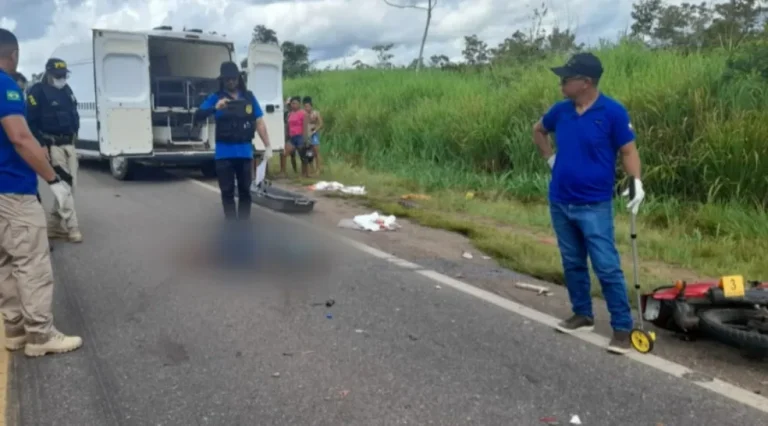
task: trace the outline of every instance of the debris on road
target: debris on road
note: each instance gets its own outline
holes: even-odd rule
[[[332,319],[333,317],[334,316],[330,313],[327,313],[326,316],[327,319]]]
[[[398,229],[401,227],[396,221],[396,217],[392,215],[388,216],[382,216],[377,212],[356,216],[352,219],[343,219],[336,225],[341,228],[370,231],[370,232],[383,231],[390,231]]]
[[[515,287],[531,291],[537,292],[538,295],[542,295],[549,296],[553,293],[551,291],[548,287],[520,282],[515,283]]]
[[[436,285],[435,287],[436,289],[440,289],[443,288],[439,285]]]
[[[355,216],[353,219],[354,223],[366,230],[373,232],[384,230],[394,230],[401,227],[396,222],[396,217],[392,215],[386,216],[382,216],[377,212],[369,214]]]
[[[573,415],[571,419],[570,420],[570,424],[579,425],[583,424],[582,423],[578,415]]]
[[[283,352],[282,355],[285,356],[291,357],[295,355],[296,353],[294,352]],[[301,356],[307,355],[315,352],[313,351],[303,351],[298,353]]]
[[[329,307],[330,307],[334,306],[336,302],[335,301],[334,299],[328,299],[324,302],[317,302],[311,303],[311,306],[316,307],[324,306]]]
[[[548,417],[543,417],[539,419],[540,422],[549,425],[559,425],[559,422],[558,422],[556,417],[550,416]]]
[[[356,329],[355,332],[358,333],[363,333],[366,332],[362,329]]]
[[[280,377],[280,373],[278,372],[276,372],[272,374],[273,379],[274,378],[278,378]]]
[[[486,255],[482,256],[482,259],[486,260],[490,260],[492,258],[489,256],[484,256]]]
[[[343,399],[348,395],[350,391],[348,390],[342,390],[339,392],[341,399]]]
[[[324,181],[320,181],[309,187],[310,190],[317,191],[340,192],[351,195],[365,195],[366,191],[364,186],[345,186],[345,185],[335,181],[330,182]]]
[[[466,259],[473,259],[473,255],[470,253],[465,251],[465,252],[462,253],[462,257]]]

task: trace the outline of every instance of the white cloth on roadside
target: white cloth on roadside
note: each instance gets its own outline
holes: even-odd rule
[[[311,186],[311,190],[322,191],[337,191],[348,194],[353,195],[365,195],[366,191],[364,186],[345,186],[344,184],[334,181],[330,182],[326,181],[320,181]]]
[[[388,216],[382,216],[377,212],[355,216],[352,221],[361,228],[373,232],[384,230],[393,230],[398,228],[399,226],[396,222],[396,217],[392,215]]]

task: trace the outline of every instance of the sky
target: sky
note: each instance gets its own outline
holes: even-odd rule
[[[395,43],[393,63],[407,64],[417,57],[426,16],[423,10],[390,7],[381,0],[0,0],[0,27],[14,31],[21,43],[20,71],[26,74],[41,71],[45,61],[58,44],[90,39],[91,28],[122,30],[143,30],[162,25],[170,25],[176,28],[198,28],[223,34],[234,41],[239,58],[244,55],[254,26],[262,24],[276,31],[280,41],[288,40],[307,45],[310,49],[310,57],[320,69],[329,66],[349,67],[357,60],[372,64],[377,56],[369,48],[377,44]],[[615,39],[631,25],[631,0],[437,0],[424,57],[442,53],[453,60],[460,60],[464,36],[474,34],[494,46],[517,30],[525,30],[531,27],[533,9],[547,4],[549,12],[543,27],[569,28],[576,32],[578,41],[594,45],[601,39]],[[399,0],[401,4],[416,3],[425,4],[427,0]],[[667,3],[683,3],[672,0]]]

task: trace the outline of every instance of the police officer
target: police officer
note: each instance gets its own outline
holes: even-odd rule
[[[64,335],[53,326],[52,301],[54,283],[46,233],[46,219],[42,205],[36,200],[38,176],[46,181],[58,202],[63,206],[70,204],[71,194],[68,185],[60,180],[46,158],[46,153],[29,130],[25,117],[25,106],[22,92],[9,74],[15,72],[19,59],[19,45],[14,33],[0,28],[0,214],[0,305],[5,331],[5,348],[12,351],[24,348],[26,356],[40,356],[52,353],[70,352],[82,346],[81,337]]]
[[[219,91],[210,95],[197,110],[195,116],[195,120],[203,120],[212,115],[215,117],[215,151],[216,171],[226,220],[249,220],[251,207],[250,185],[252,180],[253,150],[252,143],[255,133],[258,133],[265,146],[264,162],[272,158],[272,149],[260,105],[252,92],[248,90],[236,64],[232,62],[223,62],[220,68]],[[238,190],[238,205],[236,206],[234,198],[236,185]]]
[[[24,93],[26,93],[27,88],[27,84],[28,82],[26,78],[23,74],[19,72],[14,72],[16,73],[13,73],[12,77],[17,84]]]
[[[51,163],[61,178],[71,186],[74,193],[77,181],[78,161],[74,144],[79,128],[79,117],[76,98],[67,83],[69,71],[65,62],[57,58],[51,58],[46,62],[44,79],[30,88],[27,94],[28,119],[30,128],[39,141],[49,150]],[[51,239],[62,238],[67,239],[71,242],[81,242],[83,238],[79,228],[76,214],[73,206],[71,216],[65,221],[60,213],[60,207],[55,201],[53,208],[48,217],[48,232]]]

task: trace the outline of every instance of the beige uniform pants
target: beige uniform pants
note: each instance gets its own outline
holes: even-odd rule
[[[74,144],[60,146],[50,146],[49,150],[51,161],[53,167],[59,166],[72,177],[72,182],[71,191],[74,196],[77,184],[77,176],[79,165]],[[71,218],[64,220],[59,213],[60,207],[57,200],[54,200],[53,208],[48,217],[48,228],[53,232],[68,232],[79,228],[76,212],[73,207]]]
[[[0,194],[0,311],[7,326],[12,326],[23,321],[26,332],[30,334],[47,334],[52,330],[52,311],[53,279],[46,225],[45,211],[34,195],[18,195]]]

